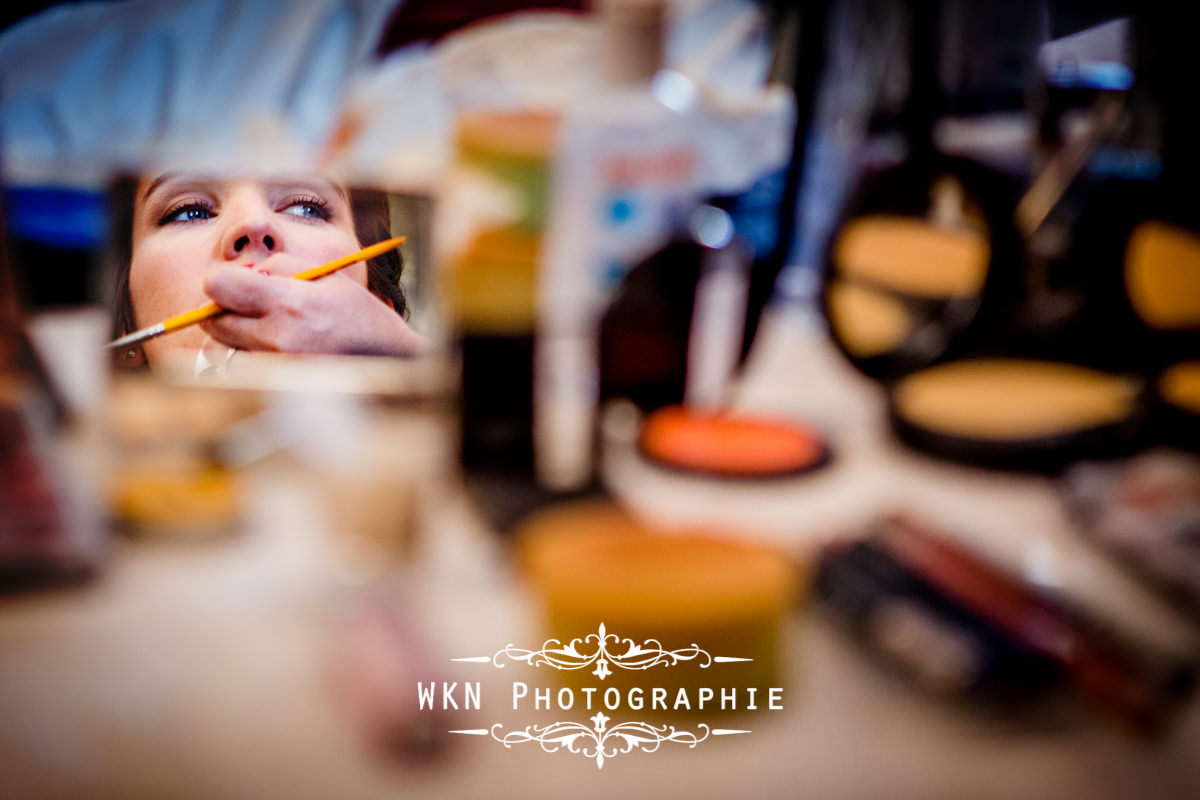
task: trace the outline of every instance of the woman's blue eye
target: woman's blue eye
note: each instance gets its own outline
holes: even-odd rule
[[[325,202],[315,198],[292,201],[282,209],[283,213],[303,218],[310,219],[328,220],[330,216]]]
[[[172,209],[165,213],[158,223],[162,225],[175,222],[195,222],[209,219],[215,216],[215,212],[208,206],[196,203],[192,203],[181,207]]]

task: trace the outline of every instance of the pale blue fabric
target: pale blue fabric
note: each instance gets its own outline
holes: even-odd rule
[[[0,127],[7,177],[35,174],[42,169],[135,169],[148,159],[186,155],[200,162],[229,160],[244,149],[248,130],[257,125],[285,132],[300,151],[309,152],[324,140],[336,119],[347,84],[369,61],[395,0],[125,0],[111,3],[82,3],[53,7],[8,29],[0,39]]]

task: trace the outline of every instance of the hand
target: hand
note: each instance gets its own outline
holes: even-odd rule
[[[411,355],[421,351],[427,343],[386,303],[374,295],[352,275],[353,268],[313,281],[299,281],[288,276],[310,265],[292,264],[290,257],[280,253],[253,268],[223,265],[206,273],[203,288],[215,303],[231,311],[200,323],[207,334],[223,344],[240,349],[303,353]]]

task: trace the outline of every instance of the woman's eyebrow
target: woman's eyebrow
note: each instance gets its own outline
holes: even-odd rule
[[[169,171],[161,174],[150,183],[142,194],[140,200],[144,205],[152,194],[165,184],[180,182],[189,187],[208,183],[212,180],[205,176],[175,171]]]
[[[161,174],[152,181],[147,187],[143,193],[141,199],[144,204],[148,197],[163,184],[177,176],[180,173],[168,171]]]

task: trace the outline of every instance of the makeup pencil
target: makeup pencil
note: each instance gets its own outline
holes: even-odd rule
[[[146,327],[110,342],[105,348],[111,349],[134,345],[187,327],[227,311],[214,303],[208,304],[176,315],[154,325]],[[308,281],[318,279],[356,263],[368,260],[398,247],[406,241],[406,237],[402,236],[382,241],[340,258],[295,274],[292,278]]]

